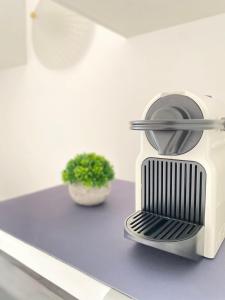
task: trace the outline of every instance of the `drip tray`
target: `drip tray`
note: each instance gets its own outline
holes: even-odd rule
[[[147,245],[179,255],[193,259],[199,258],[198,252],[202,246],[203,234],[202,234],[204,226],[176,219],[170,218],[163,216],[143,211],[138,211],[133,214],[126,220],[125,227],[125,236],[130,239],[134,240],[143,244]]]
[[[143,237],[159,241],[173,241],[182,240],[190,238],[198,232],[201,227],[202,226],[191,223],[154,214],[142,211],[139,211],[133,215],[128,218],[127,222],[127,226],[133,233]]]

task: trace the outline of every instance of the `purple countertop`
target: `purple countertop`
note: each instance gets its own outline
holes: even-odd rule
[[[68,264],[111,287],[121,291],[138,300],[148,300],[152,299],[163,300],[172,300],[176,299],[183,300],[225,300],[225,245],[223,244],[215,260],[202,259],[198,262],[191,261],[124,239],[123,234],[123,224],[126,217],[134,211],[134,184],[129,182],[116,180],[113,184],[111,194],[106,203],[95,207],[84,207],[76,205],[70,198],[66,186],[58,186],[42,191],[20,197],[0,203],[0,228],[4,231],[23,241]]]

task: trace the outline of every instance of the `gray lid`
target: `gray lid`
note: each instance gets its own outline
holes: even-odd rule
[[[203,113],[200,108],[194,100],[189,97],[182,95],[176,94],[172,94],[160,98],[152,104],[147,113],[145,120],[169,120],[200,119],[204,119]],[[165,155],[178,155],[183,154],[193,149],[198,143],[202,136],[203,131],[179,130],[171,130],[163,131],[159,130],[155,131],[146,130],[146,136],[149,142],[160,154]]]

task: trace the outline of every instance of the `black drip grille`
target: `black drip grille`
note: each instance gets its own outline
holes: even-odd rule
[[[205,200],[206,173],[203,167],[199,164],[195,162],[151,158],[147,158],[143,163],[142,168],[142,210],[150,213],[196,224],[204,224]]]
[[[146,212],[142,211],[139,211],[129,217],[127,221],[127,228],[134,234],[140,237],[149,239],[157,241],[175,241],[187,239],[193,236],[199,231],[202,226],[196,224],[190,223],[183,221],[161,216]]]

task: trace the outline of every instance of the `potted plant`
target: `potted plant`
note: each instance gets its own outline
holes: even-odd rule
[[[69,160],[65,168],[62,173],[62,178],[64,182],[69,184],[69,192],[73,200],[79,204],[84,205],[96,205],[102,203],[106,199],[110,192],[111,188],[111,182],[114,178],[114,172],[113,168],[109,162],[102,156],[98,155],[94,153],[85,153],[75,156],[73,159]]]

